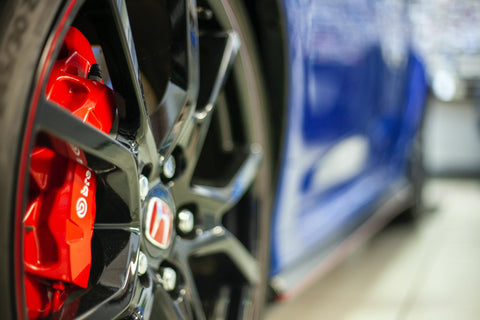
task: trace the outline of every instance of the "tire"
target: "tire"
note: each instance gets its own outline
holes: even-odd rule
[[[1,195],[0,246],[5,254],[0,265],[0,293],[4,319],[52,318],[153,319],[259,318],[264,301],[269,261],[269,229],[272,198],[271,153],[265,114],[267,102],[253,35],[245,9],[239,1],[231,0],[200,2],[168,0],[162,2],[142,1],[32,1],[5,1],[0,8],[0,132],[5,139],[0,145]],[[72,210],[44,209],[32,226],[26,211],[32,209],[32,191],[39,198],[68,189],[41,189],[32,178],[37,148],[48,148],[66,167],[50,165],[48,175],[75,190],[74,182],[68,182],[73,168],[83,167],[95,177],[95,196],[87,199],[91,228],[86,223],[80,243],[89,245],[85,252],[76,252],[51,229],[50,221],[64,229]],[[54,65],[61,57],[72,26],[94,46],[95,58],[103,69],[103,79],[90,68],[82,83],[92,81],[105,92],[111,92],[105,100],[111,116],[98,117],[98,127],[85,117],[81,119],[66,107],[81,102],[55,102],[50,94]],[[73,280],[73,266],[63,266],[63,247],[69,247],[69,258],[87,267],[87,281],[83,287]],[[33,249],[50,254],[51,262],[37,258],[39,266],[33,274],[28,257]],[[149,224],[160,214],[166,241],[159,243]],[[49,263],[57,263],[71,272],[51,271]],[[37,304],[32,304],[31,292],[40,297]],[[32,231],[40,241],[27,238]],[[39,232],[48,228],[49,239]],[[74,209],[73,193],[67,193]]]

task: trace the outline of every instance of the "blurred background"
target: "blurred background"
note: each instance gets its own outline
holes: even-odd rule
[[[304,292],[292,299],[283,303],[270,305],[265,316],[267,320],[296,318],[301,319],[478,319],[480,315],[480,89],[480,0],[418,0],[407,2],[412,37],[417,51],[424,60],[428,73],[430,91],[422,133],[424,167],[429,176],[423,193],[425,213],[420,220],[413,222],[395,221],[325,276],[314,283]]]

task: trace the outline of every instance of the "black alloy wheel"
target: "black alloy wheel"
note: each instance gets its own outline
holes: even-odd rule
[[[271,154],[265,110],[266,102],[254,40],[247,14],[239,0],[101,0],[32,1],[5,1],[0,8],[0,133],[4,140],[0,145],[0,212],[0,244],[4,254],[0,264],[0,302],[4,319],[27,319],[33,314],[35,318],[66,319],[255,319],[260,317],[266,289],[269,253],[269,229],[272,194]],[[34,154],[39,146],[50,149],[76,165],[81,164],[96,177],[95,208],[87,287],[81,289],[67,282],[63,298],[55,298],[59,281],[53,281],[39,269],[34,278],[41,306],[49,305],[44,313],[32,313],[26,282],[28,274],[25,257],[32,248],[26,237],[37,227],[47,228],[41,220],[33,227],[28,224],[27,210],[34,187],[31,176]],[[47,90],[54,65],[64,54],[64,39],[72,27],[79,31],[90,43],[101,73],[90,68],[87,79],[95,79],[114,93],[116,102],[111,129],[103,132],[49,98]],[[84,155],[84,162],[59,149],[63,144]],[[65,222],[52,214],[46,216],[60,225]],[[155,236],[160,227],[164,241]],[[36,239],[33,246],[43,246]],[[170,222],[163,216],[172,214]],[[61,253],[54,252],[52,260]]]

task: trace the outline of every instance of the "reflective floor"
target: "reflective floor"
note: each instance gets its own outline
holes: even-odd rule
[[[294,299],[284,304],[274,305],[268,309],[265,319],[270,320],[295,319],[463,319],[480,319],[480,180],[434,179],[426,184],[425,197],[429,211],[415,224],[393,224],[372,239],[352,256],[347,259],[332,272]]]

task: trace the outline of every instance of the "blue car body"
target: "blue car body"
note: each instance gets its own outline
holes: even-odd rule
[[[382,208],[409,187],[408,165],[415,137],[421,121],[426,92],[426,84],[423,64],[412,48],[409,37],[407,9],[402,1],[339,0],[282,0],[287,41],[289,97],[281,171],[272,224],[271,273],[272,286],[281,294],[287,294],[309,279],[318,267],[360,229],[374,219],[386,214]]]

